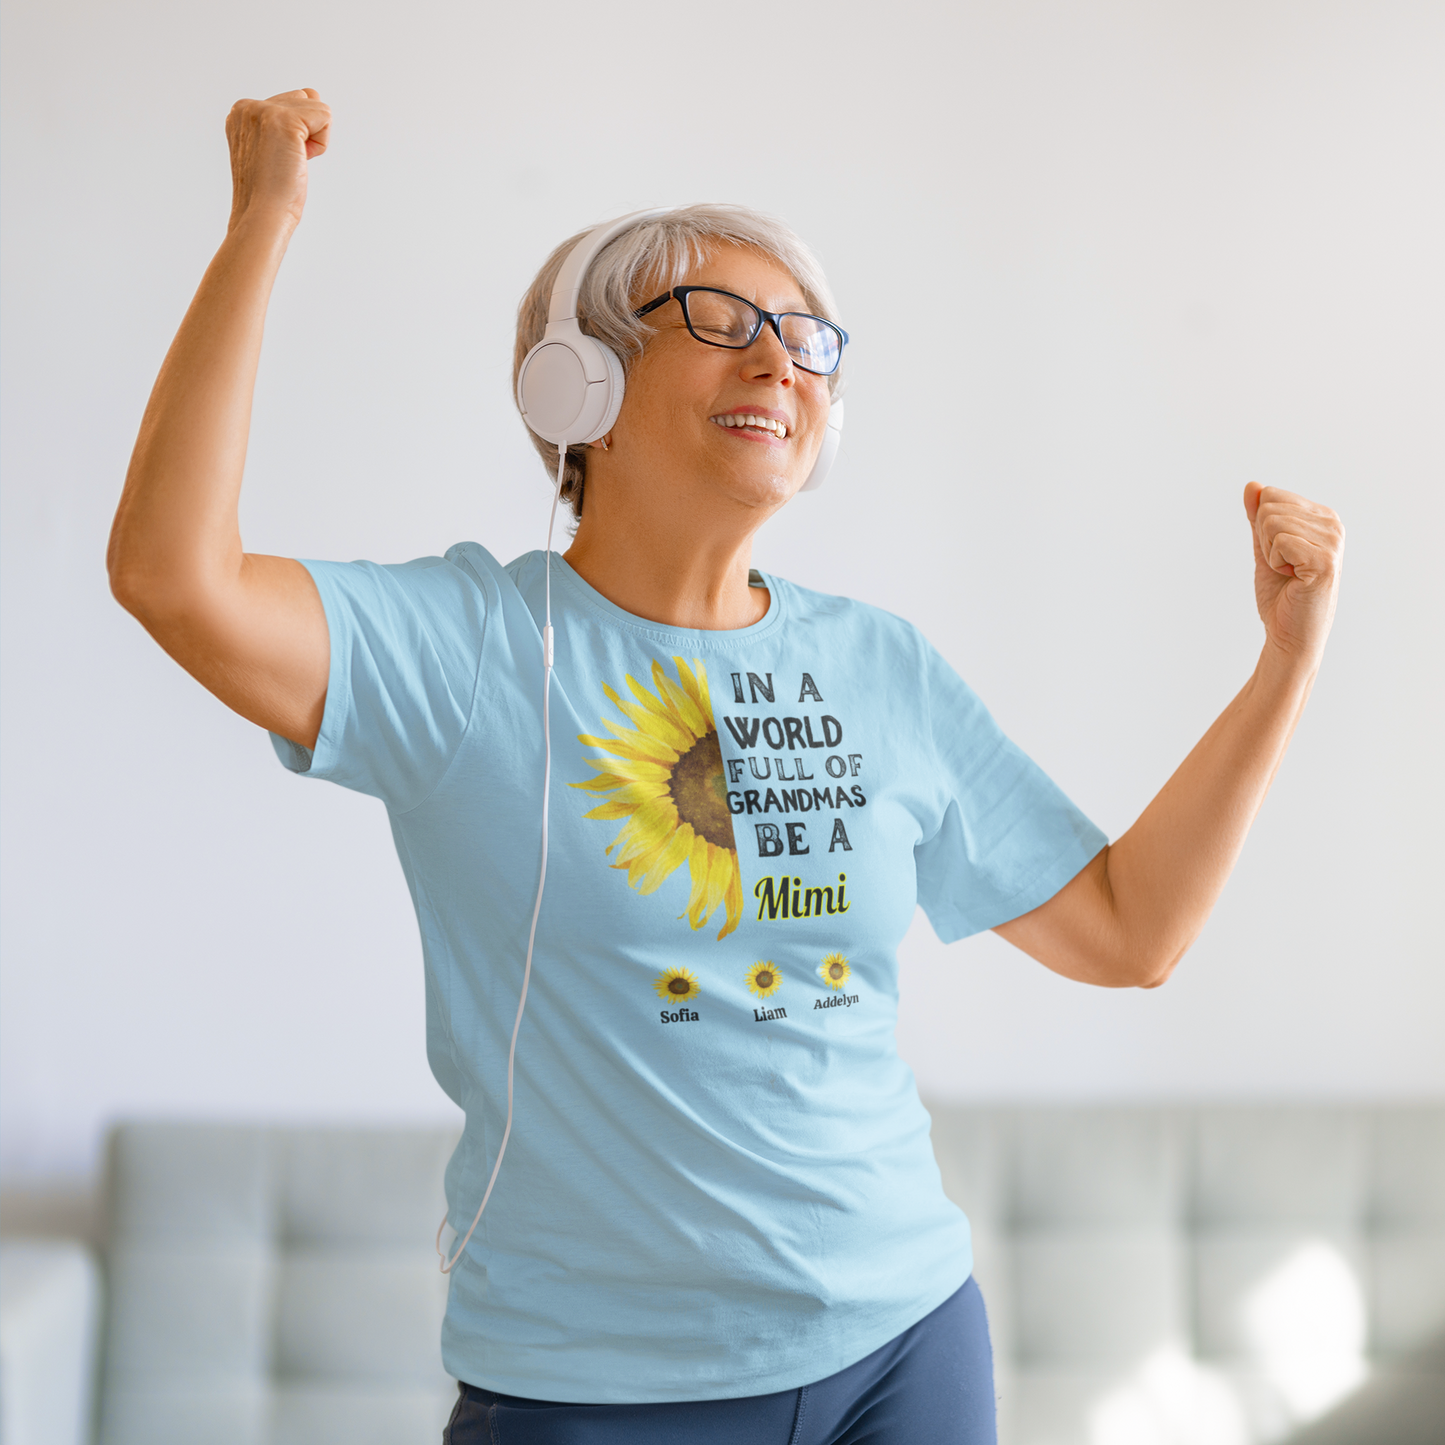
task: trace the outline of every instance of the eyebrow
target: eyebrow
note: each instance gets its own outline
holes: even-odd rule
[[[742,289],[730,283],[707,281],[678,283],[684,285],[696,285],[728,292],[749,300],[762,309],[781,314],[791,312],[800,312],[804,314],[813,314],[807,311],[808,304],[805,297],[798,296],[796,304],[770,304],[760,300],[747,297]]]

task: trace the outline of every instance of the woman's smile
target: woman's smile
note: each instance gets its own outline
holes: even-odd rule
[[[728,431],[735,437],[768,445],[777,445],[788,438],[793,429],[787,419],[782,413],[772,410],[738,407],[729,412],[716,414],[709,418],[712,423]]]

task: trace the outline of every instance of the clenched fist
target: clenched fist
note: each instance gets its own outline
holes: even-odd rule
[[[1255,586],[1258,609],[1270,641],[1286,655],[1317,664],[1334,616],[1344,546],[1344,528],[1334,510],[1290,492],[1250,482],[1245,489],[1244,504],[1252,527],[1255,564]]]
[[[313,88],[282,93],[263,101],[244,99],[234,104],[226,123],[233,175],[233,203],[229,228],[234,228],[244,214],[272,212],[293,227],[299,222],[305,204],[308,161],[326,151],[332,112]]]

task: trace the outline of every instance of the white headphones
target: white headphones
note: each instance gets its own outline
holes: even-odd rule
[[[517,401],[526,423],[539,436],[557,446],[585,444],[601,438],[612,428],[620,411],[625,385],[622,364],[610,347],[581,331],[577,317],[581,288],[591,262],[611,240],[634,225],[668,213],[664,208],[637,211],[595,228],[582,238],[563,261],[551,294],[547,326],[543,337],[526,355],[518,372]],[[826,477],[838,449],[845,410],[841,399],[832,403],[821,449],[802,490],[816,490]]]

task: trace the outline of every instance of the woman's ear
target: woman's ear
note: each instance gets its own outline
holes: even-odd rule
[[[609,450],[610,446],[610,432],[588,444],[593,447],[599,447],[604,451]]]

